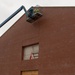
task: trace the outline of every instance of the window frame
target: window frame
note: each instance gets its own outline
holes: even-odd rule
[[[27,47],[38,45],[39,47],[39,43],[35,43],[37,44],[25,45],[27,46],[22,46],[22,60],[24,60],[24,61],[29,60],[34,60],[39,58],[39,50],[38,53],[35,54],[38,54],[38,57],[33,59],[27,59],[25,60],[24,57],[25,56],[24,53],[24,49]]]

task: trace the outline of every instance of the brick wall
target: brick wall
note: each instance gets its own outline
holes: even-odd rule
[[[25,21],[26,20],[25,15],[20,18],[0,39],[0,74],[3,75],[21,75],[21,71],[35,70],[39,70],[39,75],[74,75],[75,73],[75,9],[74,7],[70,8],[65,7],[43,7],[45,8],[41,8],[42,14],[43,12],[43,17],[42,17],[34,23],[31,24]],[[33,44],[34,44],[38,42],[40,47],[39,58],[35,60],[26,60],[28,61],[22,60],[22,47],[25,46]]]

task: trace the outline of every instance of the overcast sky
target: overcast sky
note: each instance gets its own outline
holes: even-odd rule
[[[40,5],[41,6],[47,6],[51,7],[60,6],[58,7],[63,6],[75,6],[75,0],[0,0],[0,24],[8,17],[14,12],[22,5],[24,5],[26,8],[27,9],[32,6]],[[7,23],[1,28],[0,29],[0,38],[14,23],[23,15],[24,11],[22,11],[11,20]]]

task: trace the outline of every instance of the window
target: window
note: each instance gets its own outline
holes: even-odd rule
[[[22,74],[20,75],[38,75],[38,71],[25,71],[21,72]]]
[[[24,46],[23,56],[23,60],[28,60],[37,59],[38,58],[39,50],[39,44],[35,44],[37,45],[33,45],[25,47]]]

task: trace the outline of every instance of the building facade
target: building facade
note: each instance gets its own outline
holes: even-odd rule
[[[44,8],[40,8],[43,15],[42,17],[35,22],[34,23],[30,23],[26,22],[26,18],[24,14],[8,31],[0,38],[0,74],[3,75],[75,75],[75,8],[71,7],[67,8],[68,7],[42,7]],[[35,58],[33,57],[36,56]]]

